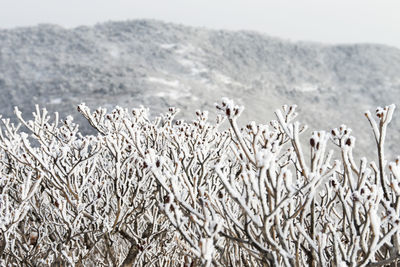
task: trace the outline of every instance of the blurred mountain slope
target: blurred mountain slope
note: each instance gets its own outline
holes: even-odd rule
[[[301,112],[299,120],[308,123],[311,129],[330,129],[344,123],[353,128],[358,141],[366,150],[374,145],[369,125],[363,114],[365,110],[392,103],[399,104],[400,96],[400,50],[392,47],[372,44],[328,45],[306,42],[293,42],[253,32],[241,31],[237,32],[197,28],[151,20],[137,20],[121,22],[109,22],[90,27],[67,29],[52,25],[41,25],[34,27],[0,30],[0,113],[5,117],[13,117],[13,107],[17,105],[28,115],[33,111],[35,102],[53,111],[59,111],[64,116],[71,113],[76,117],[76,105],[83,102],[94,108],[101,105],[110,109],[116,105],[131,108],[141,105],[150,107],[154,115],[164,111],[169,106],[179,107],[182,111],[182,117],[190,119],[195,109],[215,110],[214,103],[224,96],[235,99],[246,107],[242,120],[253,120],[264,123],[274,118],[273,111],[284,104],[297,104]],[[388,134],[390,150],[400,151],[398,132],[400,128],[400,114],[396,114]]]

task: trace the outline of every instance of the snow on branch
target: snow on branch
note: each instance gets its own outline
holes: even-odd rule
[[[351,129],[343,125],[328,131],[307,132],[307,127],[297,121],[296,106],[285,106],[275,112],[276,120],[263,124],[252,122],[239,127],[238,119],[245,108],[224,97],[216,106],[220,113],[213,122],[206,111],[195,111],[193,121],[177,120],[178,109],[172,108],[154,119],[149,116],[149,110],[142,107],[131,111],[118,107],[111,111],[101,108],[92,111],[84,104],[78,105],[78,110],[96,131],[95,135],[82,135],[72,116],[62,119],[37,106],[32,120],[25,120],[19,109],[14,110],[20,124],[12,124],[9,119],[1,119],[0,138],[0,266],[40,265],[79,266],[357,266],[377,266],[400,262],[400,157],[389,163],[385,160],[384,147],[387,130],[395,109],[394,105],[376,109],[376,121],[369,112],[364,113],[371,125],[377,147],[378,163],[368,161],[369,155],[356,160],[352,151],[357,148]]]

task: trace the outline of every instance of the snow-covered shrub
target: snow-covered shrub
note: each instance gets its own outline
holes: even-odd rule
[[[400,258],[400,158],[388,164],[385,159],[384,146],[386,130],[394,111],[394,105],[376,109],[377,122],[369,112],[365,114],[371,125],[377,146],[378,163],[370,162],[364,156],[358,163],[354,158],[355,139],[351,134],[351,129],[343,125],[328,132],[314,130],[306,143],[306,127],[296,120],[296,106],[285,106],[276,112],[276,120],[264,125],[251,122],[241,128],[236,121],[244,109],[227,98],[216,105],[221,114],[211,123],[206,111],[197,111],[195,120],[188,122],[174,118],[179,111],[174,108],[152,120],[147,109],[141,108],[130,111],[117,107],[110,113],[101,108],[93,111],[83,104],[77,108],[98,133],[83,137],[71,116],[61,121],[56,113],[52,118],[45,109],[36,109],[33,120],[25,121],[17,108],[16,115],[21,124],[15,125],[3,118],[0,137],[0,265],[107,266],[198,266],[378,266],[397,262]]]
[[[78,125],[74,124],[70,116],[60,124],[57,114],[53,121],[45,110],[37,110],[32,121],[25,121],[16,109],[17,116],[29,134],[17,131],[21,126],[16,127],[5,120],[0,142],[2,150],[2,197],[3,201],[1,207],[4,216],[2,227],[5,245],[1,260],[7,265],[31,264],[35,265],[48,264],[92,266],[127,265],[136,262],[163,264],[168,255],[170,260],[174,260],[173,253],[176,249],[170,241],[175,233],[168,231],[169,223],[166,218],[159,213],[155,183],[143,166],[145,162],[137,155],[142,152],[134,147],[141,142],[147,142],[140,136],[136,136],[135,127],[143,126],[143,117],[128,117],[125,110],[118,108],[106,116],[100,108],[92,114],[86,107],[82,106],[82,113],[86,116],[96,119],[96,127],[102,128],[99,136],[81,136],[78,131]],[[158,257],[164,252],[165,257]]]

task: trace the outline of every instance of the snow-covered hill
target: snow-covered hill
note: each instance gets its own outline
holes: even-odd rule
[[[36,103],[63,114],[76,114],[75,109],[77,104],[84,102],[93,107],[102,106],[109,108],[118,105],[126,107],[150,106],[155,116],[171,105],[181,108],[183,117],[191,119],[191,113],[197,109],[215,110],[213,103],[223,96],[228,96],[245,105],[244,119],[266,122],[273,118],[273,111],[284,104],[298,104],[301,112],[300,119],[310,124],[311,128],[329,130],[344,123],[352,127],[358,140],[365,147],[373,146],[372,134],[363,115],[364,110],[391,103],[400,104],[400,50],[392,47],[370,44],[344,45],[328,45],[304,42],[292,42],[253,32],[237,32],[196,28],[150,20],[103,23],[93,27],[82,27],[67,29],[52,25],[40,25],[35,27],[0,30],[0,113],[7,117],[12,116],[13,106],[18,105],[26,114],[30,114]],[[398,132],[400,128],[400,114],[396,114],[388,134],[389,146],[392,151],[400,151]]]

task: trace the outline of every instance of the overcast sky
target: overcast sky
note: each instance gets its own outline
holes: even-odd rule
[[[305,40],[329,43],[348,43],[361,42],[380,43],[400,47],[400,0],[273,0],[203,0],[199,1],[185,0],[43,0],[0,0],[0,28],[10,28],[20,26],[29,26],[41,23],[49,23],[61,25],[65,27],[73,27],[81,25],[91,25],[103,21],[149,18],[197,26],[212,28],[236,30],[240,29],[253,30],[292,40]]]

